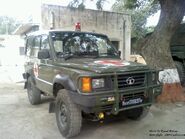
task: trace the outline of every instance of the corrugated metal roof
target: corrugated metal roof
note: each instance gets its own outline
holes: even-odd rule
[[[26,23],[28,24],[23,24],[18,27],[14,32],[13,34],[16,35],[22,35],[26,34],[32,30],[32,28],[37,27],[39,27],[39,24],[33,23]]]

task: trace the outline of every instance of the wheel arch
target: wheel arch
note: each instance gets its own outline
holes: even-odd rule
[[[56,75],[53,81],[53,94],[56,98],[57,94],[57,93],[60,89],[64,89],[72,91],[76,91],[77,89],[74,84],[70,77],[67,75]]]

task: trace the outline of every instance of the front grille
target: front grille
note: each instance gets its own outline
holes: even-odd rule
[[[133,74],[125,74],[119,75],[117,76],[118,82],[118,89],[121,89],[119,90],[131,87],[137,87],[144,86],[145,80],[145,73],[137,73]],[[131,83],[129,85],[129,81],[127,80],[132,79]]]
[[[103,111],[107,111],[112,109],[113,105],[114,104],[111,104],[107,105],[101,106],[101,110]]]
[[[138,97],[143,98],[144,96],[144,92],[139,92],[139,93],[125,94],[122,95],[121,100],[124,100],[122,99],[127,100],[134,98],[140,98]]]

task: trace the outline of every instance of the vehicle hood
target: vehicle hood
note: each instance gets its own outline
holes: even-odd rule
[[[67,61],[60,63],[60,65],[65,67],[77,69],[82,70],[93,72],[100,73],[108,73],[117,72],[134,71],[142,70],[146,70],[150,69],[146,65],[134,62],[126,61],[127,60],[111,59],[72,59],[69,60],[65,60]]]

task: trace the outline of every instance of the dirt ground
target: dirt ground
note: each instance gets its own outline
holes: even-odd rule
[[[0,69],[0,139],[63,139],[62,135],[58,131],[55,118],[55,114],[49,114],[48,111],[49,101],[51,101],[51,98],[45,97],[41,98],[43,99],[42,104],[35,106],[29,104],[26,92],[23,88],[23,83],[21,83],[22,78],[18,74],[16,78],[12,77],[7,77],[11,75],[7,72],[11,70]],[[138,121],[134,121],[121,117],[107,118],[103,123],[97,122],[83,121],[83,125],[82,130],[79,136],[74,139],[100,139],[104,138],[109,139],[159,139],[185,139],[185,104],[179,103],[177,104],[160,105],[156,104],[152,106],[149,113],[145,118]],[[19,74],[22,70],[15,68],[14,72]]]

